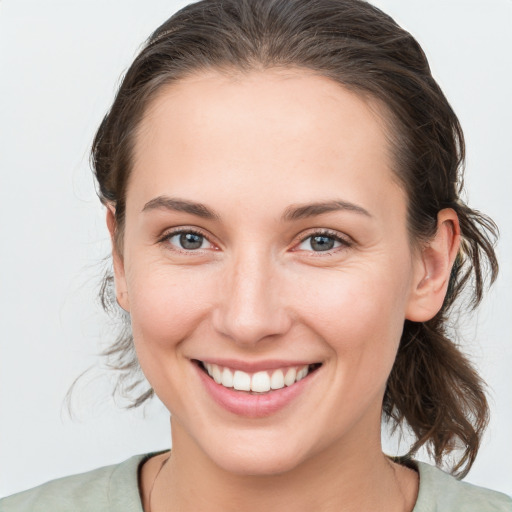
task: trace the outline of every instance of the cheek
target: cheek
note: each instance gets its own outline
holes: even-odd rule
[[[128,292],[130,296],[130,316],[135,349],[140,366],[146,378],[157,395],[167,407],[179,416],[180,412],[187,409],[187,402],[183,400],[183,383],[188,379],[186,359],[187,340],[199,329],[207,317],[209,296],[215,293],[215,283],[196,269],[173,268],[160,263],[152,265],[146,261],[146,264],[134,265],[130,270],[128,282]]]
[[[178,268],[173,268],[160,264],[154,265],[150,264],[134,266],[131,271],[129,281],[130,310],[135,343],[138,350],[144,345],[144,349],[158,352],[170,349],[186,338],[202,321],[208,306],[211,301],[209,297],[215,293],[215,286],[212,276],[206,276],[196,269]]]
[[[328,289],[329,293],[324,295],[323,301],[317,301],[315,323],[318,332],[329,347],[332,356],[328,362],[332,378],[331,388],[336,391],[326,395],[325,405],[333,431],[344,431],[365,416],[380,417],[383,396],[388,378],[394,363],[403,327],[404,318],[403,309],[403,289],[400,284],[371,273],[368,268],[367,272],[348,275],[338,282],[338,286]]]
[[[314,317],[330,331],[337,330],[340,335],[365,331],[378,333],[385,338],[388,331],[396,332],[397,326],[401,326],[405,317],[405,306],[407,302],[408,291],[408,273],[388,272],[379,265],[367,264],[338,271],[334,271],[323,274],[319,273],[302,286],[301,295],[309,298],[304,310],[314,311]]]
[[[310,325],[318,332],[334,354],[336,363],[342,370],[343,375],[354,377],[358,375],[370,382],[372,374],[378,380],[386,379],[393,364],[403,328],[408,292],[408,272],[384,272],[385,265],[365,265],[358,268],[347,269],[316,280],[315,291],[308,290],[309,299],[304,309],[304,316],[308,316]]]

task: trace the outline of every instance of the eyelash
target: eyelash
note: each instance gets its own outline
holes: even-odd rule
[[[309,239],[313,239],[315,237],[324,237],[332,239],[340,244],[338,247],[331,249],[323,251],[306,251],[315,255],[315,257],[324,256],[329,256],[341,250],[349,248],[353,244],[346,238],[341,236],[337,232],[325,229],[311,232],[306,236],[302,237],[297,245],[300,245]],[[299,249],[293,249],[297,251],[301,249]]]
[[[294,246],[293,251],[300,251],[296,247],[315,237],[324,237],[332,239],[340,244],[338,247],[324,251],[305,251],[320,256],[327,256],[344,249],[349,248],[353,243],[346,238],[340,236],[337,232],[325,229],[315,230],[306,235],[308,236],[303,236]],[[167,233],[158,240],[159,243],[169,243],[170,239],[178,235],[187,234],[191,234],[196,235],[206,240],[209,244],[214,245],[204,233],[194,228],[180,228],[178,229]],[[201,252],[201,249],[184,249],[174,245],[172,250],[186,254],[197,253]]]
[[[173,231],[168,232],[164,235],[157,241],[160,243],[168,243],[173,246],[174,251],[186,254],[196,253],[201,252],[201,249],[195,249],[197,250],[189,249],[189,250],[182,248],[176,246],[169,243],[170,239],[178,235],[188,234],[192,234],[201,237],[209,243],[214,245],[208,238],[205,234],[198,230],[193,228],[180,228]]]

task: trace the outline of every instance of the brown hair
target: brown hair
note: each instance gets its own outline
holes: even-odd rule
[[[462,448],[462,454],[452,468],[453,473],[464,477],[475,459],[488,418],[488,407],[481,378],[448,334],[448,313],[458,298],[463,298],[466,309],[476,307],[483,295],[486,273],[494,282],[498,268],[494,248],[498,228],[489,218],[467,207],[460,198],[463,186],[464,138],[458,119],[431,74],[425,54],[414,38],[380,10],[362,0],[204,0],[180,10],[153,33],[125,75],[111,109],[99,127],[92,147],[92,161],[102,202],[115,205],[117,228],[116,240],[121,251],[125,209],[125,194],[131,170],[134,136],[147,106],[160,88],[189,74],[209,69],[246,71],[279,67],[305,68],[329,78],[358,93],[377,100],[385,106],[398,177],[408,196],[408,224],[412,241],[425,242],[435,233],[437,212],[444,208],[453,208],[458,215],[461,227],[462,244],[451,274],[448,292],[441,311],[431,320],[423,323],[405,322],[396,361],[389,377],[383,404],[383,417],[395,426],[408,425],[417,438],[408,455],[425,446],[438,465],[455,448]],[[107,353],[112,366],[121,371],[120,384],[129,382],[138,366],[129,327],[125,327]],[[102,288],[103,305],[108,309],[116,305],[112,295],[112,277],[107,275]],[[152,395],[152,390],[146,390],[132,402],[136,407]],[[128,387],[132,390],[142,381],[136,381]]]

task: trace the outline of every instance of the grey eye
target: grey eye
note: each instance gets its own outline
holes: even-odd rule
[[[192,233],[187,233],[185,234],[181,234],[179,240],[182,247],[189,250],[201,248],[203,241],[203,237],[199,235]]]
[[[333,238],[325,236],[312,236],[310,242],[311,248],[316,251],[324,251],[332,249],[334,247],[335,241]]]
[[[168,238],[169,243],[181,249],[192,251],[194,250],[207,248],[209,245],[209,243],[205,237],[199,234],[192,232],[180,232],[174,234]]]
[[[302,241],[298,248],[301,250],[311,251],[317,252],[328,251],[341,246],[342,245],[341,241],[337,240],[335,237],[326,235],[318,234],[320,235],[313,235],[308,237]]]

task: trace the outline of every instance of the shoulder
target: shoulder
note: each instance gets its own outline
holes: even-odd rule
[[[512,499],[506,495],[495,491],[460,481],[436,467],[420,462],[416,462],[420,477],[420,484],[417,502],[413,512],[449,512],[453,511],[462,512],[512,512]]]
[[[152,454],[134,456],[122,463],[104,467],[91,471],[54,480],[29,490],[21,492],[0,500],[0,512],[83,512],[87,511],[104,512],[122,511],[127,512],[142,512],[142,508],[138,488],[138,466]]]

